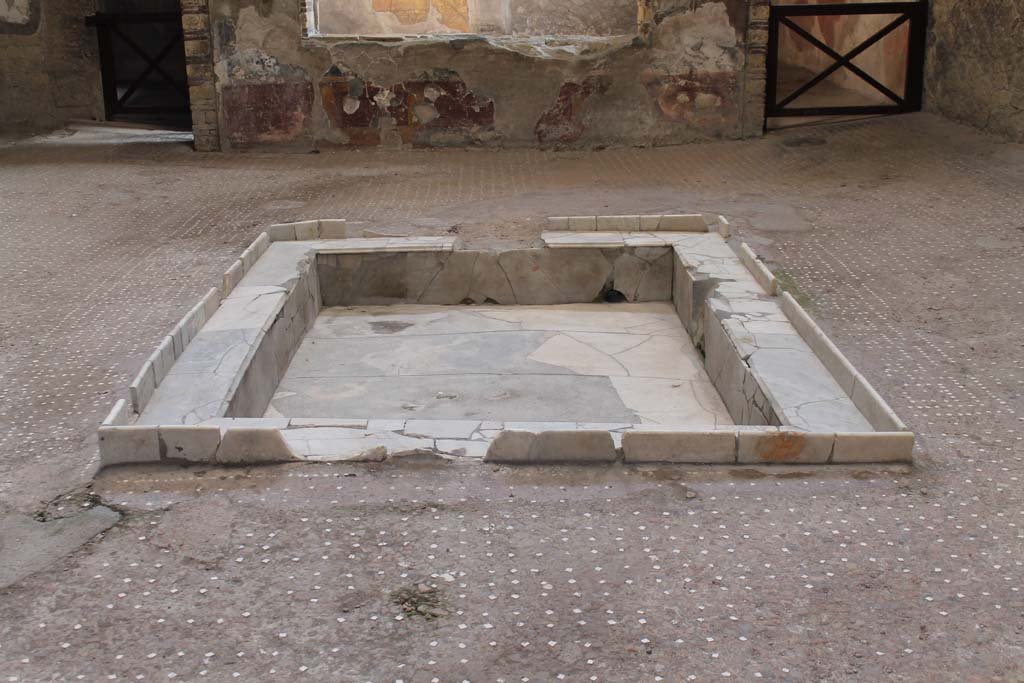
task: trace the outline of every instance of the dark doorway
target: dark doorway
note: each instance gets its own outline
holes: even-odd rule
[[[115,11],[102,11],[86,19],[87,24],[96,28],[99,50],[106,120],[153,124],[171,128],[191,129],[191,118],[180,8],[174,11],[148,11],[118,10],[115,5]]]
[[[836,4],[778,4],[770,7],[767,65],[767,87],[766,118],[876,115],[920,111],[922,103],[923,73],[927,17],[927,1],[911,2],[852,2]]]

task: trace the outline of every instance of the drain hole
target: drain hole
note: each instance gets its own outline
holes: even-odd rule
[[[609,289],[604,296],[604,301],[608,303],[623,303],[627,301],[626,296],[617,290],[613,289]]]

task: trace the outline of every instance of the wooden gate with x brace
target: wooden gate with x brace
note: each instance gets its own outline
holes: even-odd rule
[[[769,41],[767,58],[766,117],[891,114],[919,111],[922,105],[923,77],[928,9],[927,1],[915,2],[876,2],[814,5],[775,5],[770,8],[769,23]],[[799,24],[796,18],[822,16],[867,16],[871,15],[894,15],[893,19],[882,28],[843,54]],[[780,32],[784,30],[790,31],[830,58],[832,63],[813,77],[789,92],[780,92]],[[855,64],[853,60],[906,24],[910,27],[898,38],[905,39],[906,69],[903,92],[895,92],[874,76]],[[793,106],[796,101],[841,69],[846,69],[886,98],[887,102],[846,103],[833,106]]]

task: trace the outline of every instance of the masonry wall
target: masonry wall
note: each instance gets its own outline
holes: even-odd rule
[[[74,118],[97,119],[102,118],[102,101],[95,32],[84,25],[84,17],[95,12],[95,0],[0,0],[0,129],[7,131],[35,131],[55,128]]]
[[[931,25],[926,67],[926,109],[1015,141],[1024,142],[1024,0],[931,0]]]
[[[767,0],[641,0],[638,15],[642,27],[633,35],[567,42],[552,38],[438,37],[424,40],[348,41],[327,37],[302,37],[310,28],[311,0],[208,0],[209,65],[204,67],[201,11],[185,17],[186,36],[194,29],[192,49],[187,42],[194,105],[212,93],[217,115],[208,132],[223,149],[272,148],[302,150],[340,146],[509,146],[588,147],[622,144],[654,145],[759,135],[762,127]],[[195,76],[205,68],[213,68],[209,83]],[[182,5],[203,5],[207,0],[185,0]]]

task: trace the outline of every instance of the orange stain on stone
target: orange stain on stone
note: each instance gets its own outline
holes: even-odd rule
[[[403,24],[414,24],[426,21],[430,13],[431,6],[437,10],[442,24],[456,31],[465,32],[470,32],[468,0],[373,0],[372,9],[377,12],[388,12],[392,14]]]
[[[757,455],[762,462],[784,463],[798,458],[803,450],[807,438],[802,434],[791,432],[783,432],[764,439],[757,445]]]

